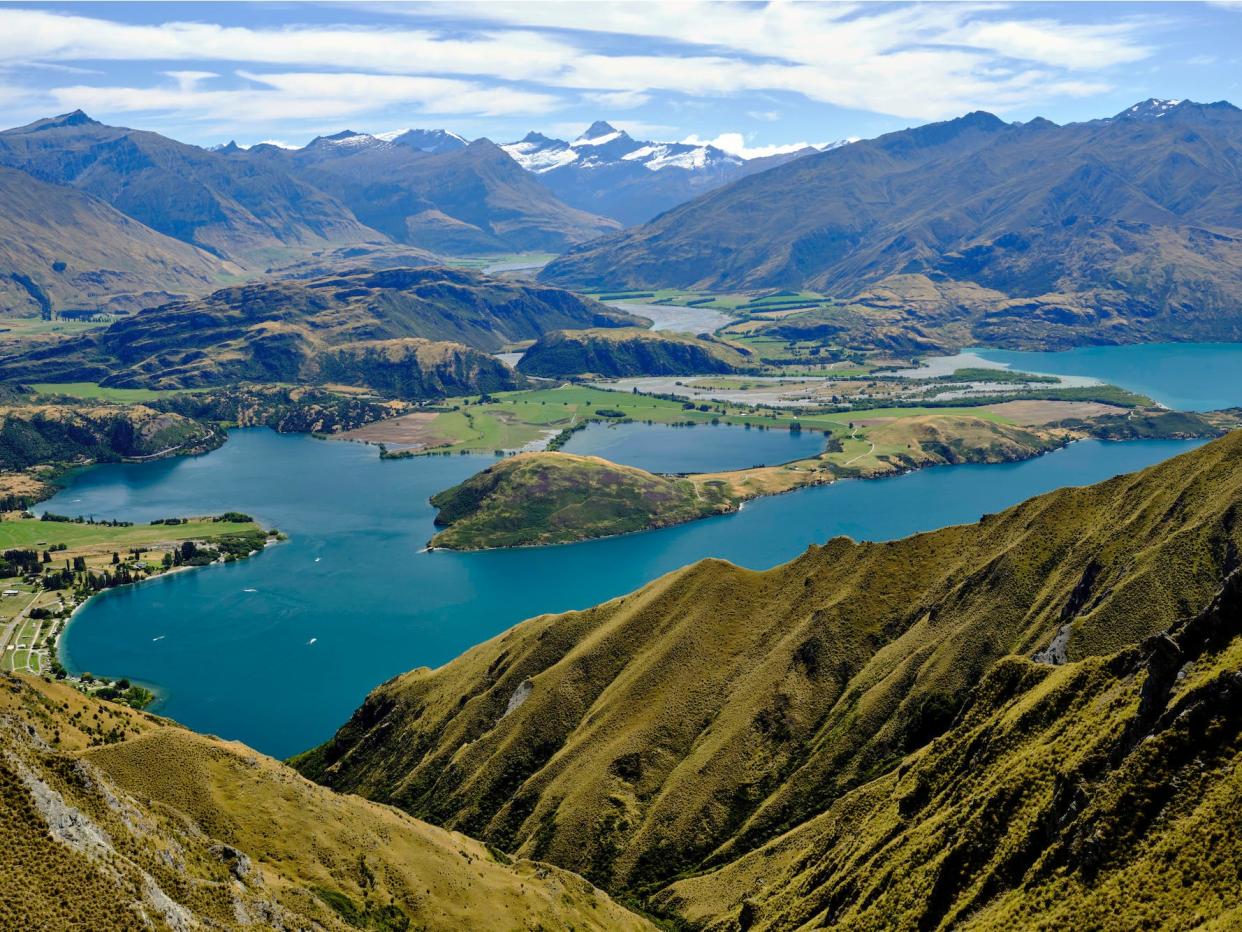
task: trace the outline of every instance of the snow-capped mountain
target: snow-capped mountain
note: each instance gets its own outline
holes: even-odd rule
[[[1183,104],[1184,100],[1174,99],[1164,99],[1150,98],[1128,108],[1113,119],[1154,120],[1163,117]]]
[[[465,148],[470,142],[460,135],[444,129],[402,129],[376,135],[378,139],[430,153],[440,153]]]
[[[623,161],[654,171],[670,168],[701,170],[723,165],[740,166],[745,160],[713,146],[638,141],[604,121],[596,121],[580,136],[571,142],[551,138],[533,131],[520,141],[501,146],[523,167],[539,175],[571,165],[583,168],[597,168]]]
[[[733,180],[814,151],[812,147],[786,154],[750,160],[712,145],[634,140],[628,133],[599,120],[573,141],[558,140],[536,132],[501,147],[521,166],[535,175],[567,204],[631,224],[642,223],[664,211]]]

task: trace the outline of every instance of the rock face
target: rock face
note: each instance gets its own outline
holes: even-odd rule
[[[443,529],[430,540],[431,546],[449,549],[470,550],[563,543],[657,528],[736,510],[736,503],[720,490],[699,489],[690,480],[661,476],[598,458],[544,451],[511,457],[432,497],[431,504],[439,510],[434,523]]]
[[[1030,926],[1189,924],[1233,916],[1242,905],[1236,769],[1242,762],[1242,715],[1238,701],[1242,631],[1237,569],[1242,536],[1242,432],[1134,475],[1041,496],[978,522],[878,545],[836,539],[766,573],[705,560],[592,609],[531,619],[436,670],[415,670],[380,686],[332,740],[297,761],[310,777],[580,872],[614,892],[648,896],[647,907],[691,927],[783,929],[822,924],[853,928],[1006,929]],[[1030,660],[1056,640],[1059,666]],[[523,682],[533,685],[521,707],[503,714]]]
[[[627,328],[621,329],[549,332],[539,339],[527,350],[517,365],[520,372],[530,375],[554,378],[587,375],[614,377],[649,375],[681,375],[727,373],[744,371],[758,365],[747,348],[705,336],[695,337],[685,334]]]
[[[546,864],[511,859],[471,839],[447,832],[359,798],[339,796],[305,781],[288,767],[236,743],[197,735],[171,722],[84,695],[67,686],[6,674],[0,677],[0,869],[0,927],[7,929],[89,929],[110,932],[137,929],[274,929],[377,930],[547,927],[599,930],[654,928],[578,877]]]
[[[1106,120],[1058,126],[1044,120],[1012,125],[982,112],[807,156],[698,198],[637,229],[585,245],[547,266],[542,274],[547,282],[604,289],[686,287],[721,290],[770,287],[818,289],[916,328],[955,328],[954,340],[1040,345],[1167,339],[1239,339],[1242,327],[1242,184],[1236,172],[1236,153],[1242,145],[1242,111],[1225,102],[1207,105],[1184,101],[1159,111],[1143,105]]]
[[[168,304],[116,322],[104,330],[0,361],[0,379],[11,381],[98,381],[110,386],[168,388],[206,387],[240,382],[341,382],[417,398],[513,387],[514,373],[489,354],[506,344],[538,336],[549,328],[568,326],[627,326],[637,318],[555,288],[500,282],[472,272],[440,268],[366,271],[308,281],[271,281],[222,289],[200,300]]]

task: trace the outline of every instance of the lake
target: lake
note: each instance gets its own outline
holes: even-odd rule
[[[145,521],[164,516],[244,511],[291,536],[250,560],[198,569],[103,593],[80,611],[64,637],[65,661],[71,669],[132,678],[158,688],[161,698],[156,710],[201,731],[241,740],[269,754],[285,757],[328,738],[378,682],[413,667],[439,665],[528,616],[593,605],[705,556],[721,557],[752,568],[770,567],[838,534],[877,541],[973,519],[1059,486],[1089,483],[1149,465],[1197,445],[1180,441],[1084,442],[1024,463],[943,467],[875,481],[848,481],[750,502],[741,512],[657,531],[567,546],[465,554],[422,551],[434,531],[428,496],[466,478],[495,459],[459,456],[380,461],[374,448],[254,429],[232,432],[226,445],[203,457],[87,468],[43,507],[56,512]],[[691,446],[709,434],[700,428],[673,433],[669,440]]]
[[[575,433],[562,448],[565,452],[599,457],[652,472],[671,473],[709,472],[785,463],[817,455],[825,449],[825,435],[818,431],[760,430],[734,426],[704,424],[691,427],[632,423],[610,425],[595,423]]]
[[[1208,343],[1176,343],[1121,346],[1084,347],[1061,352],[1028,352],[973,348],[969,352],[1016,370],[1071,376],[1087,376],[1140,393],[1176,410],[1213,410],[1242,405],[1242,344]]]

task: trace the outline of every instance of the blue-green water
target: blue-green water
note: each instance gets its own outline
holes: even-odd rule
[[[199,569],[104,593],[84,607],[65,634],[66,661],[72,669],[133,678],[161,688],[160,711],[198,730],[238,739],[279,757],[308,748],[329,736],[376,684],[411,667],[439,665],[527,616],[594,605],[702,557],[717,556],[754,568],[772,566],[838,534],[878,541],[968,520],[1059,486],[1090,483],[1156,462],[1195,446],[1192,441],[1084,442],[1025,463],[935,468],[885,480],[844,482],[748,503],[743,512],[653,532],[569,546],[467,554],[421,552],[433,529],[429,495],[465,478],[493,459],[455,456],[381,461],[370,447],[250,429],[233,432],[227,445],[204,457],[87,469],[45,507],[55,512],[147,520],[157,517],[242,510],[289,533],[290,539],[245,562]],[[684,430],[673,435],[691,444],[702,434]]]
[[[1086,347],[1060,352],[1025,352],[974,348],[970,352],[1020,371],[1065,375],[1090,376],[1147,396],[1175,410],[1207,411],[1242,405],[1242,344],[1208,343]]]
[[[761,430],[722,425],[669,426],[629,423],[616,425],[594,424],[574,434],[563,448],[565,452],[602,457],[615,462],[638,467],[652,472],[673,473],[708,472],[779,464],[813,456],[823,451],[826,439],[821,431]]]

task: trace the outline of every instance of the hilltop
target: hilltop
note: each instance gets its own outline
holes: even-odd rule
[[[1140,105],[1110,119],[1058,126],[1044,119],[1012,125],[981,111],[803,157],[723,187],[667,212],[644,226],[581,246],[543,269],[542,280],[571,287],[609,289],[678,287],[721,291],[770,288],[812,289],[845,305],[823,323],[830,330],[900,328],[945,347],[981,342],[1043,347],[1162,340],[1234,340],[1242,338],[1242,187],[1234,154],[1242,143],[1242,112],[1228,103],[1200,104],[1186,101],[1157,109]]]
[[[316,787],[282,764],[235,743],[198,735],[164,719],[83,695],[69,687],[6,674],[0,678],[0,865],[8,882],[0,886],[0,924],[6,928],[181,929],[299,928],[396,930],[552,926],[599,930],[651,928],[578,877],[548,865],[512,859],[474,840],[430,826],[386,807]]]
[[[643,896],[662,913],[698,928],[784,928],[803,925],[1011,928],[1040,913],[1135,928],[1147,921],[1199,923],[1240,909],[1231,871],[1238,869],[1234,770],[1242,760],[1242,718],[1236,712],[1240,635],[1236,572],[1242,536],[1242,431],[1180,457],[1091,487],[1062,489],[969,524],[878,545],[835,539],[776,569],[756,573],[713,559],[694,564],[592,609],[531,619],[436,670],[414,670],[379,687],[332,740],[296,761],[301,771],[340,791],[356,792],[506,848],[575,870],[614,893]]]
[[[94,382],[117,387],[178,388],[212,386],[239,382],[339,382],[417,398],[513,388],[516,384],[514,372],[489,355],[508,343],[538,336],[546,329],[569,326],[628,326],[638,319],[553,287],[502,282],[473,272],[441,268],[418,268],[360,272],[305,281],[267,281],[219,290],[200,300],[170,303],[120,320],[105,329],[0,361],[0,379],[11,381]]]
[[[588,375],[609,378],[642,375],[680,375],[726,373],[744,371],[757,365],[749,349],[704,335],[700,336],[664,331],[651,331],[632,327],[548,332],[539,338],[524,354],[518,364],[518,370],[529,375],[554,378]]]

